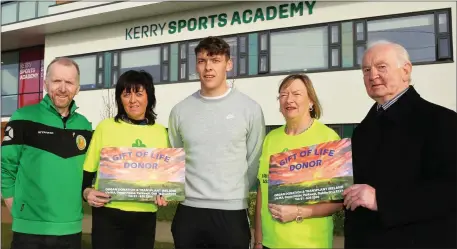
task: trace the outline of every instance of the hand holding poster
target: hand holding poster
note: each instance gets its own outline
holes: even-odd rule
[[[270,204],[313,204],[322,202],[337,201],[344,199],[342,193],[345,189],[353,184],[352,159],[351,139],[340,140],[314,145],[272,155],[270,158],[268,199]]]
[[[100,157],[98,190],[111,195],[111,200],[118,201],[147,201],[153,202],[158,194],[164,196],[167,201],[184,201],[185,161],[185,151],[181,148],[141,148],[119,147],[102,148]]]

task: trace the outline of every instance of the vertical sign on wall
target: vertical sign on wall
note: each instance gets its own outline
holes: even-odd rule
[[[19,108],[28,105],[34,104],[40,102],[40,94],[41,90],[40,85],[42,85],[41,74],[42,61],[44,56],[44,51],[42,47],[37,48],[33,48],[24,50],[20,52],[20,62],[19,85]]]

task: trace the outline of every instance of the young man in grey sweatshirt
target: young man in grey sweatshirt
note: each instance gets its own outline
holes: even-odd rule
[[[169,126],[169,138],[172,146],[184,148],[186,153],[186,177],[185,188],[186,196],[185,201],[178,206],[171,228],[176,248],[249,248],[251,237],[248,213],[248,203],[249,189],[255,184],[263,142],[265,135],[265,123],[263,113],[259,104],[233,87],[227,85],[227,72],[231,70],[233,65],[230,55],[230,47],[223,39],[215,37],[209,37],[202,40],[195,49],[196,59],[196,67],[201,83],[201,89],[177,104],[170,113]]]

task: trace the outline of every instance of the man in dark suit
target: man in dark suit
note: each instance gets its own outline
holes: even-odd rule
[[[410,84],[412,68],[407,51],[400,45],[387,42],[378,42],[367,49],[364,55],[362,65],[364,81],[367,93],[376,102],[369,111],[367,115],[354,131],[352,139],[354,184],[343,192],[346,210],[345,219],[345,248],[456,248],[456,195],[457,113],[453,111],[424,100]],[[438,82],[431,78],[428,83],[439,87]]]

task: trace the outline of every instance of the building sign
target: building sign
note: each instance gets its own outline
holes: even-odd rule
[[[222,13],[205,16],[194,17],[187,20],[183,19],[160,23],[147,24],[133,27],[129,27],[125,29],[125,40],[139,39],[143,39],[151,37],[161,36],[167,33],[171,35],[185,31],[205,30],[217,27],[222,28],[228,25],[239,25],[281,19],[291,18],[295,16],[302,16],[307,13],[311,16],[316,1],[300,1],[302,2],[286,3],[279,5],[269,6],[265,8],[249,9],[240,12],[235,10],[232,14]]]
[[[21,51],[20,56],[19,86],[20,93],[36,93],[40,91],[41,72],[43,53],[43,48],[34,48]]]

